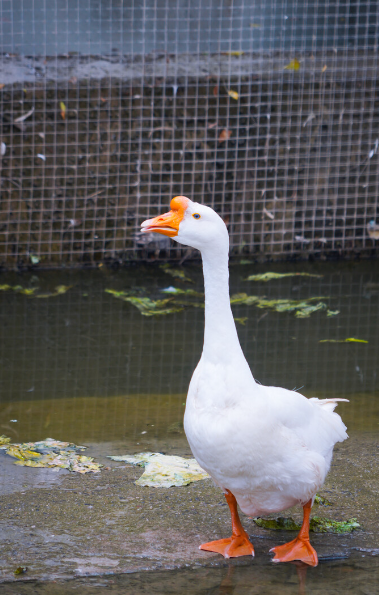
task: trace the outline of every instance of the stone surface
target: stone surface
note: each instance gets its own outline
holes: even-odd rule
[[[32,469],[14,466],[11,458],[0,452],[1,503],[0,520],[2,543],[0,558],[1,581],[15,581],[14,570],[21,565],[29,568],[21,580],[67,578],[110,573],[127,573],[150,569],[170,569],[188,566],[221,564],[224,560],[216,554],[199,551],[198,547],[201,542],[230,535],[229,511],[221,493],[209,479],[183,487],[165,489],[135,486],[134,482],[141,474],[141,469],[117,463],[105,458],[110,452],[109,443],[88,448],[88,453],[107,466],[100,473],[83,475],[59,471]],[[317,515],[340,520],[356,517],[363,528],[349,535],[311,534],[311,540],[319,555],[320,560],[348,558],[358,551],[372,552],[377,548],[379,532],[377,527],[379,476],[377,465],[378,447],[373,433],[356,433],[345,443],[337,445],[331,471],[321,492],[333,505],[329,507],[317,506],[314,511]],[[242,521],[255,546],[256,558],[251,564],[270,563],[269,548],[293,538],[293,532],[271,531],[259,528],[242,514]],[[302,512],[300,508],[288,511],[284,514],[300,520]],[[189,450],[179,454],[190,456]]]

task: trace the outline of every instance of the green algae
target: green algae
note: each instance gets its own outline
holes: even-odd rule
[[[245,326],[245,324],[248,319],[248,317],[242,317],[238,318],[234,318],[235,322],[244,326]]]
[[[295,315],[300,318],[308,318],[313,313],[318,311],[327,309],[327,305],[319,300],[328,299],[321,297],[312,297],[307,299],[299,300],[282,299],[270,300],[256,296],[250,296],[245,293],[239,293],[231,296],[231,304],[235,304],[254,305],[259,308],[264,309],[270,309],[280,313],[287,312],[295,312]]]
[[[169,263],[165,263],[165,264],[160,265],[160,269],[171,276],[185,282],[194,283],[192,279],[188,277],[182,269],[176,267],[176,268],[172,267]]]
[[[161,292],[172,295],[176,296],[180,295],[184,295],[198,297],[204,297],[204,293],[195,291],[196,290],[190,289],[182,289],[171,286],[160,290]]]
[[[310,531],[317,533],[322,533],[345,534],[353,532],[355,530],[361,528],[356,518],[352,518],[345,521],[337,521],[314,516],[310,521]],[[301,526],[295,522],[293,518],[289,517],[290,518],[281,517],[265,519],[266,518],[257,517],[252,519],[257,526],[267,529],[276,530],[299,531]]]
[[[137,308],[143,316],[155,316],[171,314],[176,312],[180,312],[183,308],[182,306],[173,305],[172,307],[168,307],[168,304],[173,304],[173,298],[166,298],[162,300],[154,300],[148,297],[130,295],[130,292],[126,291],[118,291],[110,289],[105,289],[105,291],[113,296],[131,304]]]
[[[173,302],[171,298],[160,300],[153,300],[149,298],[145,297],[137,297],[132,296],[124,298],[125,300],[133,305],[139,310],[142,315],[146,316],[150,316],[165,315],[174,313],[182,311],[183,308],[181,306],[177,306],[167,307],[168,304]]]
[[[26,288],[20,285],[15,285],[13,286],[6,284],[3,285],[0,285],[0,291],[7,291],[12,290],[16,293],[28,296],[31,296],[35,298],[48,298],[57,296],[66,293],[72,286],[59,285],[55,287],[55,291],[51,292],[42,293],[38,293],[38,287],[30,288]]]
[[[261,274],[251,275],[246,278],[246,281],[258,281],[267,282],[273,279],[280,279],[288,277],[301,277],[299,276],[305,277],[322,278],[324,275],[312,274],[304,272],[277,273],[273,272],[267,272]]]
[[[314,499],[314,504],[326,506],[332,506],[332,503],[324,497],[318,494],[317,493]]]

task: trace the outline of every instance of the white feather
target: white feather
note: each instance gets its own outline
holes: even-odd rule
[[[299,393],[276,387],[267,387],[256,383],[241,349],[230,305],[228,281],[228,234],[224,223],[212,209],[190,201],[176,238],[178,242],[200,249],[202,255],[205,286],[205,328],[203,353],[190,383],[184,420],[184,427],[192,451],[199,464],[206,470],[221,489],[231,491],[245,514],[256,516],[281,511],[298,503],[303,504],[313,497],[323,484],[330,466],[334,444],[347,438],[346,429],[339,415],[333,411],[338,401],[346,399],[308,399]],[[201,218],[192,218],[193,213],[199,213]]]

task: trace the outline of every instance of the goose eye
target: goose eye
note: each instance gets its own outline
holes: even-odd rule
[[[201,215],[197,213],[194,213],[192,216],[194,217],[192,218],[199,219],[201,218]]]

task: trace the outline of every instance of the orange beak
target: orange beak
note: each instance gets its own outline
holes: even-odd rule
[[[141,225],[141,231],[146,232],[154,232],[171,237],[175,237],[178,233],[180,224],[183,219],[186,210],[188,206],[189,199],[183,196],[177,196],[171,200],[170,206],[171,210],[169,212],[149,220],[144,221]]]

